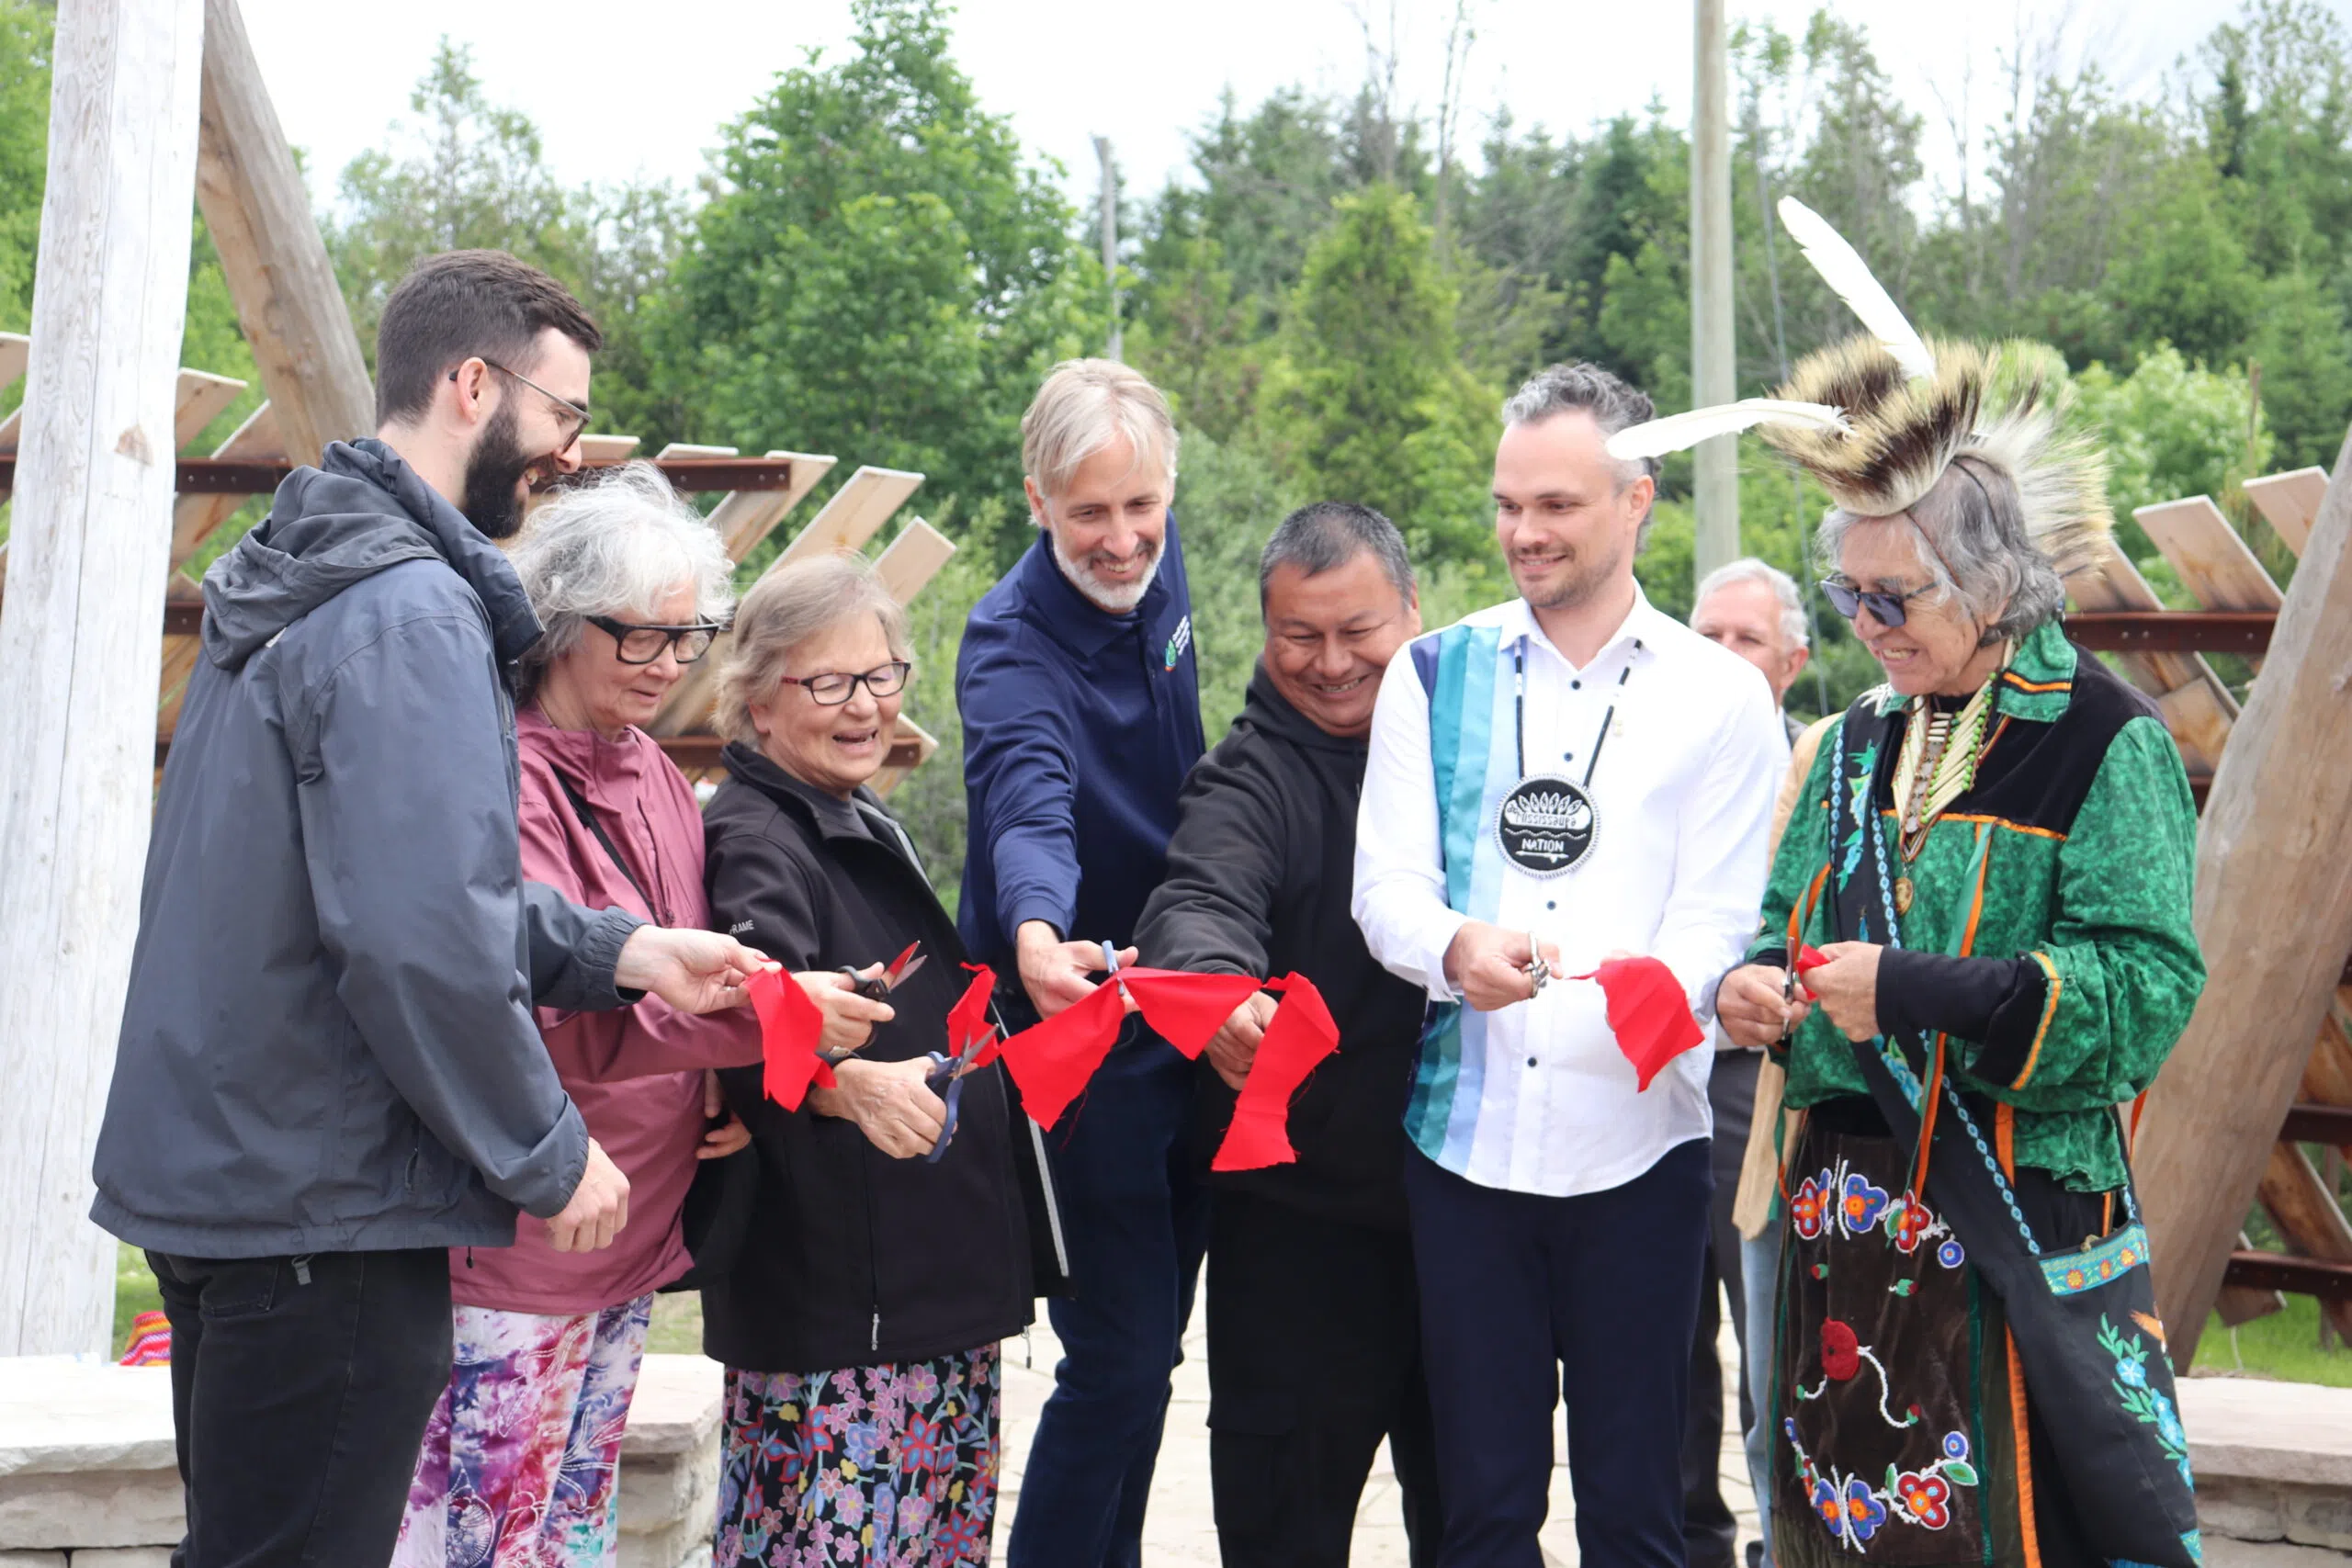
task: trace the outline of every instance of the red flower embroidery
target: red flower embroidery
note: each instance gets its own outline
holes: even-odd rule
[[[1825,1212],[1829,1197],[1830,1173],[1825,1169],[1818,1178],[1808,1176],[1792,1196],[1791,1206],[1794,1227],[1802,1239],[1810,1240],[1819,1236],[1824,1229]]]
[[[1860,1349],[1858,1338],[1853,1329],[1839,1319],[1824,1319],[1821,1329],[1823,1371],[1829,1379],[1839,1382],[1850,1380],[1858,1373],[1860,1367]]]
[[[1907,1194],[1902,1201],[1893,1237],[1899,1250],[1905,1255],[1915,1252],[1928,1229],[1935,1222],[1934,1214],[1916,1196]]]
[[[1918,1524],[1930,1529],[1941,1529],[1949,1521],[1950,1486],[1943,1476],[1934,1473],[1902,1472],[1896,1476],[1894,1488],[1905,1509]]]

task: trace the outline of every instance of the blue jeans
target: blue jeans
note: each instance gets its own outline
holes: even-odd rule
[[[1007,1552],[1011,1568],[1138,1568],[1143,1521],[1181,1343],[1193,1306],[1208,1231],[1206,1194],[1196,1179],[1192,1128],[1194,1065],[1131,1022],[1128,1032],[1046,1141],[1073,1273],[1072,1295],[1048,1301],[1049,1319],[1064,1348],[1023,1476]]]
[[[1755,1496],[1765,1568],[1773,1563],[1770,1458],[1775,1420],[1770,1400],[1775,1324],[1775,1301],[1780,1262],[1781,1217],[1776,1213],[1758,1237],[1740,1241],[1747,1347],[1744,1363],[1756,1415],[1746,1434],[1746,1454]]]

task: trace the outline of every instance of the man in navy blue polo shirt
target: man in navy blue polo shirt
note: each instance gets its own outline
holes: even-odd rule
[[[1023,421],[1025,491],[1040,536],[972,612],[958,657],[957,693],[965,736],[969,839],[958,924],[974,957],[1019,980],[1001,992],[1013,1028],[1059,1011],[1092,992],[1106,942],[1126,951],[1147,899],[1161,880],[1182,781],[1204,750],[1186,577],[1170,501],[1178,438],[1163,398],[1142,376],[1113,361],[1067,361],[1050,375]],[[1074,1287],[1048,1311],[1065,1351],[1027,1462],[1009,1548],[1014,1568],[1134,1568],[1170,1391],[1205,1243],[1205,1205],[1188,1137],[1193,1066],[1131,1017],[1119,1044],[1048,1137]]]

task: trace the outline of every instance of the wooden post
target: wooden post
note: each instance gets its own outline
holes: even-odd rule
[[[263,83],[235,0],[204,0],[205,42],[198,196],[246,338],[276,412],[286,452],[296,464],[317,464],[324,444],[375,433],[373,393],[357,340],[300,176]]]
[[[2156,1266],[2158,1303],[2177,1365],[2188,1366],[2220,1287],[2228,1250],[2254,1198],[2352,948],[2352,863],[2343,852],[2343,825],[2352,818],[2352,439],[2347,439],[2283,606],[2267,658],[2221,760],[2200,829],[2194,921],[2211,975],[2198,1010],[2149,1096],[2135,1162]]]
[[[1728,403],[1736,397],[1733,305],[1732,229],[1724,0],[1696,0],[1694,118],[1690,159],[1692,407]],[[1722,436],[1700,444],[1694,453],[1696,484],[1694,572],[1698,579],[1740,556],[1736,436]]]
[[[8,591],[0,608],[0,1355],[106,1351],[111,1336],[115,1242],[88,1222],[91,1150],[108,1087],[139,908],[151,808],[155,683],[175,482],[174,417],[190,245],[204,0],[61,0],[57,14],[49,152],[24,423],[14,502]]]

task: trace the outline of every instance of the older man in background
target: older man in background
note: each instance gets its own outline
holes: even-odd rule
[[[959,653],[956,691],[965,733],[969,839],[958,925],[974,957],[1017,979],[999,991],[1012,1028],[1053,1016],[1092,993],[1107,946],[1127,949],[1148,897],[1162,878],[1181,785],[1204,750],[1184,559],[1170,507],[1178,437],[1162,395],[1134,370],[1109,360],[1074,360],[1054,369],[1023,420],[1025,494],[1039,536],[971,614]],[[1133,1018],[1080,1102],[1050,1131],[1050,1164],[1067,1234],[1071,1294],[1048,1307],[1064,1352],[1029,1455],[1008,1552],[1019,1568],[1136,1568],[1157,1450],[1205,1243],[1206,1212],[1190,1135],[1193,1065]]]
[[[1708,1092],[1714,1122],[1711,1152],[1714,1174],[1707,1259],[1693,1348],[1689,1421],[1684,1446],[1685,1541],[1690,1568],[1731,1568],[1737,1560],[1736,1523],[1720,1491],[1720,1443],[1724,1415],[1724,1391],[1717,1348],[1725,1293],[1741,1356],[1738,1407],[1753,1461],[1757,1452],[1755,1413],[1764,1399],[1750,1371],[1749,1344],[1770,1344],[1769,1324],[1759,1332],[1747,1319],[1744,1248],[1733,1213],[1756,1103],[1763,1053],[1736,1047],[1717,1029]],[[1786,573],[1752,556],[1734,561],[1709,573],[1699,585],[1690,620],[1692,630],[1747,660],[1763,674],[1792,741],[1803,728],[1785,714],[1784,698],[1810,660],[1807,618],[1797,585]],[[1759,1479],[1756,1493],[1763,1540],[1749,1543],[1747,1562],[1755,1568],[1769,1540],[1769,1495]],[[1746,1247],[1758,1254],[1759,1280],[1768,1303],[1775,1252],[1770,1234]]]
[[[1348,908],[1359,806],[1375,701],[1392,655],[1421,628],[1417,589],[1402,536],[1384,515],[1363,505],[1327,502],[1292,513],[1269,539],[1260,564],[1265,644],[1239,720],[1186,782],[1165,881],[1148,904],[1136,943],[1152,966],[1258,976],[1302,973],[1324,994],[1340,1029],[1340,1051],[1317,1068],[1291,1104],[1295,1164],[1212,1176],[1208,1280],[1211,1469],[1219,1551],[1226,1568],[1345,1568],[1363,1488],[1380,1441],[1389,1440],[1415,1568],[1436,1562],[1438,1479],[1419,1343],[1419,1319],[1403,1182],[1402,1118],[1423,1013],[1419,991],[1374,962]],[[1245,1001],[1210,1044],[1199,1082],[1203,1152],[1222,1141],[1275,1005],[1264,991]]]

